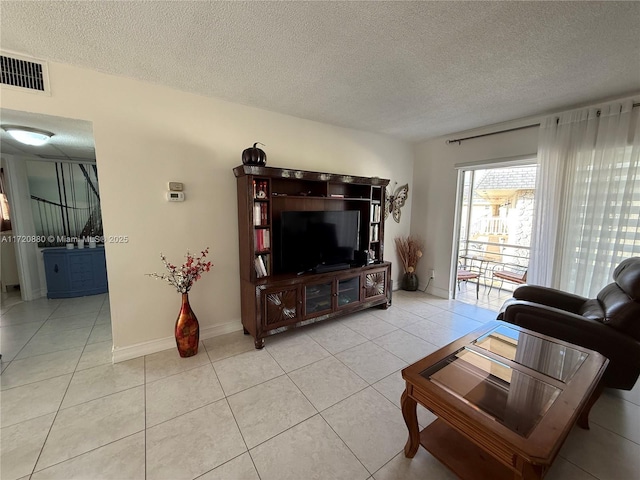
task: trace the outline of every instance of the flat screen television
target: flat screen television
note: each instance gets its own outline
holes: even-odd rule
[[[280,226],[275,230],[280,235],[276,238],[277,254],[277,270],[281,273],[299,273],[317,270],[330,270],[332,266],[351,265],[354,261],[354,252],[359,250],[360,224],[360,211],[285,211],[281,213]]]

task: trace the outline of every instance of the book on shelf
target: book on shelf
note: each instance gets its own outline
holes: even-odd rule
[[[254,210],[254,226],[268,225],[269,221],[268,216],[268,203],[255,203],[253,208]]]
[[[380,222],[381,218],[381,206],[379,205],[372,205],[371,212],[371,217],[370,221],[371,223],[375,223]]]
[[[377,225],[371,225],[370,228],[370,242],[375,242],[379,241],[379,225],[375,224]]]
[[[263,277],[268,276],[269,266],[268,267],[269,260],[268,255],[256,255],[254,262],[256,274],[259,279]]]
[[[268,229],[258,229],[254,231],[255,251],[258,252],[270,249],[270,237]]]
[[[256,274],[258,278],[265,276],[262,269],[263,268],[261,260],[259,256],[256,256],[254,261]]]

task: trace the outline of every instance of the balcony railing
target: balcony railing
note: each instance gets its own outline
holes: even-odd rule
[[[484,217],[476,220],[470,225],[470,233],[481,235],[508,235],[508,228],[507,219],[500,217]]]

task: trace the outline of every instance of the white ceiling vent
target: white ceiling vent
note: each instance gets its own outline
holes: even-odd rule
[[[49,85],[48,70],[46,62],[35,60],[28,57],[23,57],[18,55],[1,53],[0,56],[0,64],[1,70],[0,79],[0,83],[4,85],[41,93],[50,94]]]

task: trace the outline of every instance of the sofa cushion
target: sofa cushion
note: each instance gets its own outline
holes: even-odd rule
[[[583,316],[590,319],[599,321],[604,322],[605,317],[605,313],[600,302],[596,299],[589,299],[583,304],[578,313]]]
[[[604,323],[640,341],[640,303],[630,299],[628,294],[615,283],[611,283],[598,293],[597,299],[604,311]]]

